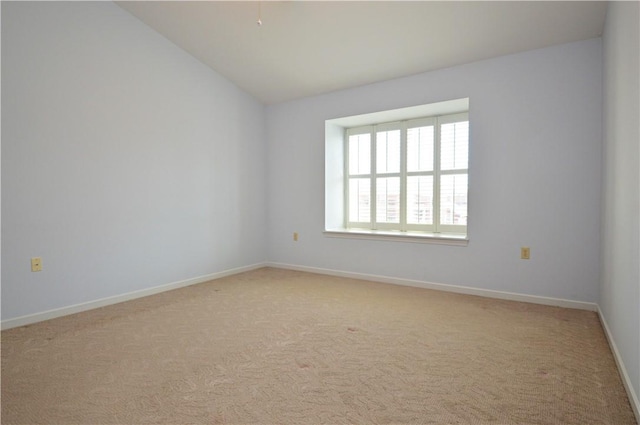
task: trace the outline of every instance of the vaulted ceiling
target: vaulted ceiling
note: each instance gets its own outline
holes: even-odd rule
[[[469,2],[447,1],[258,1],[122,1],[117,4],[216,71],[263,102],[269,104],[410,75],[513,53],[596,37],[602,34],[606,12],[606,2],[580,1],[475,1]]]

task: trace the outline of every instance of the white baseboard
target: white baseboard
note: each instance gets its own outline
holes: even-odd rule
[[[269,262],[265,265],[270,267],[294,270],[364,280],[429,289],[500,299],[554,306],[577,309],[592,311],[598,311],[598,305],[594,303],[539,296],[507,292],[462,286],[414,280],[385,276],[366,274],[311,267]]]
[[[342,271],[312,267],[269,262],[264,262],[214,273],[154,287],[96,300],[10,319],[2,320],[0,328],[3,330],[26,325],[63,316],[77,313],[139,298],[228,276],[264,267],[270,267],[302,271],[320,274],[359,279],[385,283],[439,290],[443,291],[494,298],[579,309],[594,311],[598,311],[598,304],[522,294],[482,289],[383,276]]]
[[[1,321],[1,328],[3,330],[18,327],[51,319],[81,312],[127,301],[171,290],[201,283],[248,271],[264,267],[268,264],[265,263],[259,263],[251,265],[222,271],[167,284],[114,296],[51,310],[43,312]]]
[[[640,423],[640,403],[638,396],[635,392],[621,356],[618,350],[603,313],[598,306],[598,314],[616,363],[623,383],[625,388],[632,408],[636,417],[637,422]]]

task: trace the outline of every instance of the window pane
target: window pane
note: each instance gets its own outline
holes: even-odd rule
[[[399,223],[400,219],[400,177],[392,177],[390,178],[377,178],[376,183],[376,221],[380,223]]]
[[[464,122],[460,122],[445,124],[441,125],[441,170],[468,169],[468,147],[469,125],[468,121]]]
[[[376,171],[379,173],[394,173],[400,171],[400,130],[390,130],[392,131],[377,132],[376,137],[377,143],[376,147],[377,155]]]
[[[417,127],[408,129],[407,134],[407,169],[409,172],[418,171],[432,171],[434,166],[433,156],[434,150],[434,126],[427,126],[425,127]]]
[[[468,179],[466,174],[459,174],[457,175],[445,175],[441,177],[440,192],[440,220],[441,224],[458,225],[467,225],[467,197]]]
[[[407,224],[433,224],[433,176],[411,176],[407,178]]]
[[[370,179],[357,178],[353,179],[349,179],[349,222],[371,222],[370,203],[370,198],[371,194],[370,189]]]
[[[349,175],[368,174],[370,173],[371,158],[371,145],[370,141],[371,137],[370,134],[361,134],[349,136]]]

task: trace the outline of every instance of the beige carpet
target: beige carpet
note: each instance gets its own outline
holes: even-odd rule
[[[492,424],[632,424],[636,423],[596,313],[447,293],[267,268],[109,307],[2,332],[2,424]]]

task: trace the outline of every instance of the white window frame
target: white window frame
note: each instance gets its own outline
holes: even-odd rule
[[[449,174],[467,174],[467,212],[470,203],[469,190],[471,186],[469,175],[470,151],[467,158],[467,168],[453,171],[435,169],[440,166],[439,158],[434,158],[434,171],[407,172],[406,129],[440,121],[439,125],[434,126],[434,150],[440,147],[440,125],[458,121],[469,121],[469,98],[463,98],[454,100],[422,105],[394,110],[384,111],[327,120],[325,126],[325,236],[332,237],[443,244],[467,246],[469,238],[468,220],[466,225],[437,225],[435,214],[440,214],[439,205],[433,204],[434,224],[407,224],[407,176],[418,175],[437,175],[438,182],[441,176]],[[377,129],[401,128],[401,171],[394,175],[400,177],[401,192],[400,201],[400,223],[391,225],[384,223],[376,223],[376,200],[374,194],[377,172],[374,166]],[[369,198],[371,203],[370,222],[365,223],[349,222],[349,201],[348,136],[368,131],[372,148],[370,173],[362,176],[370,179],[372,192]],[[438,188],[434,186],[434,195],[439,194]],[[472,137],[470,127],[469,140]]]

